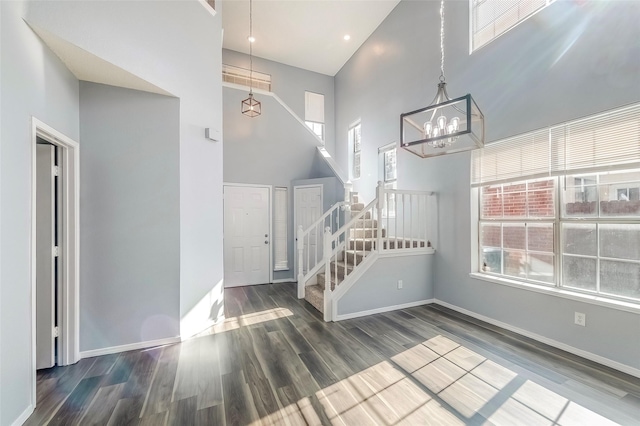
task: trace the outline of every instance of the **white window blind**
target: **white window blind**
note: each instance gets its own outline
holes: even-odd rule
[[[275,265],[274,270],[288,270],[288,244],[287,237],[288,215],[288,191],[286,187],[275,187],[274,216],[274,249]]]
[[[474,51],[493,40],[536,12],[540,10],[554,0],[471,0],[471,50]]]
[[[640,103],[620,108],[548,128],[531,132],[488,144],[484,148],[473,151],[471,178],[473,186],[479,186],[489,183],[496,183],[527,178],[558,175],[567,171],[580,172],[611,170],[640,166]]]
[[[317,123],[325,123],[324,104],[324,95],[316,93],[305,91],[305,121],[309,121]]]

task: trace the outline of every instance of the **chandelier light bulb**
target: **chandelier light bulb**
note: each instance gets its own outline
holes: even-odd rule
[[[255,37],[251,36],[250,36],[247,38],[250,43],[254,43],[256,41]]]
[[[447,130],[447,134],[451,134],[455,132],[454,127],[454,125],[450,123],[449,125],[448,123]]]
[[[453,127],[453,132],[457,132],[459,129],[459,125],[460,121],[458,117],[453,117],[450,122],[450,125],[454,126]]]
[[[423,127],[424,131],[425,138],[431,137],[430,136],[432,132],[433,126],[433,125],[431,121],[426,121],[428,122],[425,122]]]
[[[440,115],[437,120],[438,128],[442,131],[444,131],[446,127],[447,118],[443,115]]]

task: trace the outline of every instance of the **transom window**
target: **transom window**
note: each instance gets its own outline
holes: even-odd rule
[[[555,0],[470,0],[471,38],[471,53],[488,43],[553,2]]]
[[[475,272],[519,282],[553,287],[615,299],[640,302],[640,103],[609,112],[497,142],[473,153],[472,166],[472,193],[478,204],[478,251]]]

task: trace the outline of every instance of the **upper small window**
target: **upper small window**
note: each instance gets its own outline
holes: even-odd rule
[[[475,51],[507,31],[545,7],[555,0],[470,0],[471,11],[470,15],[471,23],[471,52]]]
[[[361,152],[362,148],[361,143],[361,126],[360,121],[350,127],[348,133],[348,137],[350,149],[350,171],[351,169],[350,176],[351,179],[359,179],[361,175]]]
[[[305,94],[305,122],[310,129],[324,142],[324,127],[325,123],[324,104],[324,95],[306,91]]]

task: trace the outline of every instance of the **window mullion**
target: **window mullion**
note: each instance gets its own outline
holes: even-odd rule
[[[556,202],[556,215],[554,223],[554,249],[556,273],[555,282],[555,287],[559,288],[563,285],[562,278],[563,274],[562,265],[563,256],[562,249],[563,245],[562,236],[561,220],[563,196],[562,192],[560,189],[560,176],[555,177],[554,201]]]

